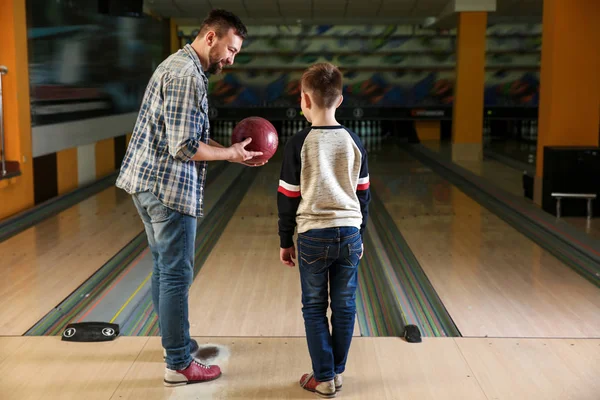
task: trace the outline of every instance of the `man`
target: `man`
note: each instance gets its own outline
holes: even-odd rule
[[[212,10],[204,22],[195,40],[168,58],[158,66],[147,87],[133,133],[117,181],[117,186],[130,193],[143,222],[153,258],[152,295],[154,307],[158,317],[166,363],[164,382],[165,386],[175,386],[217,379],[221,374],[219,366],[205,366],[193,358],[199,346],[189,335],[188,304],[188,292],[193,279],[194,252],[196,231],[196,217],[203,217],[203,198],[208,161],[219,160],[242,163],[262,154],[245,150],[251,139],[227,148],[210,139],[207,94],[208,82],[206,74],[219,73],[225,65],[232,65],[248,30],[236,15],[223,10]]]

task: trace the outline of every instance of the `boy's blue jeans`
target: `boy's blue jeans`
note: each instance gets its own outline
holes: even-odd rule
[[[133,194],[133,201],[144,224],[153,259],[152,290],[152,298],[155,311],[158,316],[159,327],[162,338],[162,344],[166,351],[166,363],[168,368],[178,370],[186,368],[191,362],[188,311],[188,293],[193,280],[194,253],[197,222],[195,217],[182,214],[165,206],[152,194],[148,192]]]
[[[358,265],[362,250],[362,239],[359,229],[352,227],[342,227],[313,230],[298,235],[298,260],[301,279],[303,312],[309,351],[316,380],[320,382],[333,379],[335,375],[344,372],[355,324],[357,277]],[[330,333],[327,315],[329,296],[330,291],[332,315],[331,322],[332,332]]]

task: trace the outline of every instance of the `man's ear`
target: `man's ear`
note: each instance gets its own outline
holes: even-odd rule
[[[216,41],[216,34],[214,31],[210,30],[206,33],[205,38],[205,40],[208,46],[213,46]]]

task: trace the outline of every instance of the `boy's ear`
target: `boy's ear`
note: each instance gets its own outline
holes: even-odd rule
[[[343,95],[340,95],[340,96],[338,100],[338,104],[337,102],[336,108],[339,108],[343,101]]]
[[[309,110],[311,107],[311,99],[308,93],[307,92],[303,92],[302,95],[305,96],[304,101],[305,99],[306,106]]]

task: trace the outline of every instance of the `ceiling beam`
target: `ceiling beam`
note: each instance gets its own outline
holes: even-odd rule
[[[463,12],[495,12],[497,7],[496,0],[450,0],[442,12],[437,16],[429,17],[424,21],[423,26],[424,28],[437,29],[451,29],[456,28],[458,20],[458,13]]]
[[[366,17],[348,18],[338,18],[325,16],[306,20],[301,20],[301,25],[390,25],[422,25],[423,18],[414,18],[410,17],[404,18],[391,17],[387,18],[379,18],[375,21],[371,18]],[[273,18],[243,18],[244,24],[249,26],[274,25],[294,25],[299,23],[295,21],[288,18],[285,22],[280,18],[271,17]],[[191,26],[196,25],[202,21],[197,18],[189,18],[175,17],[177,24],[184,26]]]

